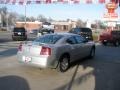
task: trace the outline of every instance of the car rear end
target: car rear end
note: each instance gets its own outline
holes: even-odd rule
[[[19,61],[25,64],[26,64],[38,67],[44,68],[51,67],[51,65],[49,61],[51,61],[52,57],[51,56],[52,52],[52,48],[48,47],[49,46],[45,46],[31,45],[20,45],[19,48],[18,55],[17,56]]]
[[[56,55],[56,50],[55,43],[44,43],[47,42],[51,42],[46,39],[45,40],[47,41],[44,41],[40,39],[37,40],[37,39],[33,42],[25,44],[24,42],[24,44],[20,44],[19,48],[18,49],[17,58],[18,56],[18,61],[28,65],[30,65],[42,68],[48,68],[46,67],[52,68],[56,68],[56,67],[58,63],[59,62],[55,59],[57,58]],[[56,39],[59,40],[59,39],[60,38]],[[38,42],[40,40],[42,41]]]
[[[93,40],[92,31],[91,29],[87,28],[81,28],[81,33],[79,34],[89,40]]]
[[[107,31],[103,32],[101,35],[100,33],[99,40],[100,42],[105,45],[108,43],[111,43],[116,44],[116,41],[118,41],[118,37],[119,37],[115,31],[108,31],[110,32]]]
[[[43,35],[48,34],[54,33],[54,29],[44,28],[43,28],[39,30],[38,35],[39,36]]]
[[[15,28],[13,29],[12,38],[14,40],[26,40],[27,38],[27,33],[25,29],[26,28]]]
[[[90,28],[84,28],[76,27],[78,28],[73,28],[68,32],[71,33],[78,34],[87,39],[88,40],[93,40],[92,31]]]

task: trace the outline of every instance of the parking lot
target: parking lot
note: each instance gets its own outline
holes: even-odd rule
[[[68,71],[64,73],[57,72],[56,70],[52,69],[41,69],[24,65],[18,62],[17,59],[16,55],[18,46],[20,42],[21,41],[12,41],[11,36],[12,35],[8,32],[0,32],[0,90],[120,90],[120,84],[119,86],[120,80],[120,46],[118,47],[110,46],[112,45],[106,46],[102,46],[101,44],[97,43],[96,44],[96,53],[95,58],[91,60],[89,59],[80,60],[80,61],[73,63]],[[36,37],[33,35],[29,35],[29,40],[32,40]]]

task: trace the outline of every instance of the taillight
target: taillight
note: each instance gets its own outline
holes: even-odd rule
[[[22,51],[22,44],[21,42],[18,48],[18,51]]]
[[[47,47],[42,47],[40,54],[41,55],[51,55],[51,48]]]

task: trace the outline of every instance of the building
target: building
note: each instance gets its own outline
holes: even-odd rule
[[[30,31],[36,29],[38,29],[42,27],[42,22],[36,22],[38,21],[34,22],[16,22],[16,25],[14,26],[19,27],[25,27],[26,29],[26,30]]]
[[[72,21],[67,21],[69,22],[65,21],[58,21],[50,23],[53,24],[56,31],[67,31],[74,27],[76,27],[76,22]]]
[[[69,22],[65,21],[54,21],[56,22],[51,22],[51,25],[53,25],[56,32],[57,31],[67,31],[76,26],[76,22],[72,21],[67,21]],[[16,22],[16,25],[14,26],[19,27],[25,27],[26,29],[26,30],[30,31],[36,29],[42,28],[43,27],[43,23],[41,22],[25,22],[27,23],[23,22]]]

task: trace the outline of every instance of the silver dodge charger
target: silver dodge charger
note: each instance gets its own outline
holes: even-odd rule
[[[93,58],[95,55],[95,43],[93,41],[89,41],[84,38],[81,36],[76,34],[66,33],[55,33],[53,34],[47,34],[39,37],[34,40],[34,41],[25,43],[27,42],[22,43],[19,45],[17,55],[18,61],[24,63],[26,65],[36,66],[40,68],[55,68],[62,72],[64,72],[69,69],[70,63],[71,63],[77,60],[79,60],[86,57]]]

